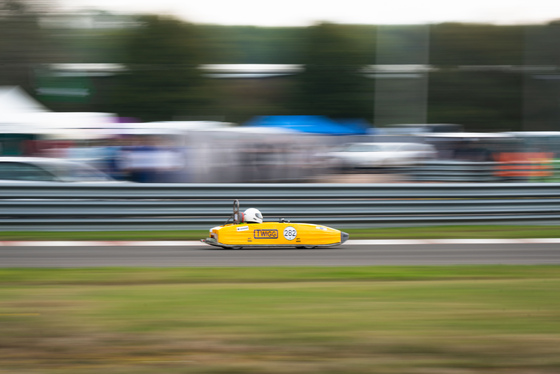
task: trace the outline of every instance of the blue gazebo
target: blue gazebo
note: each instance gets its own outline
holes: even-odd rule
[[[341,123],[334,121],[325,116],[315,115],[274,115],[270,116],[258,116],[244,125],[250,127],[271,127],[287,129],[304,133],[328,135],[360,135],[367,134],[368,126],[358,122],[352,121]]]

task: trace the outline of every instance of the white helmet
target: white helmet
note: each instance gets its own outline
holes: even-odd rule
[[[253,208],[249,208],[243,213],[244,217],[244,221],[247,222],[262,223],[263,221],[263,217],[261,213],[258,209]]]

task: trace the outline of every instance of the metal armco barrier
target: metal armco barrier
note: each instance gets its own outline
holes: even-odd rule
[[[500,162],[478,162],[434,160],[436,161],[426,161],[411,168],[402,168],[400,171],[409,176],[412,181],[451,182],[475,182],[490,183],[513,182],[560,182],[560,164],[556,159],[546,163],[540,162],[510,163]]]
[[[286,219],[299,222],[321,223],[339,228],[384,227],[463,224],[560,224],[560,183],[451,183],[347,184],[133,184],[126,183],[102,184],[11,184],[0,184],[0,231],[50,231],[163,230],[205,229],[222,224],[231,213],[231,204],[234,199],[240,199],[242,209],[256,207],[262,211],[266,220]]]
[[[560,164],[555,161],[547,163],[517,163],[483,162],[449,161],[437,160],[435,161],[426,161],[412,168],[402,168],[403,173],[409,176],[412,181],[465,182],[499,183],[504,182],[560,182]]]
[[[500,182],[502,178],[497,173],[497,169],[500,164],[496,162],[475,162],[453,161],[427,161],[408,170],[407,174],[415,181],[434,181],[457,182],[483,182],[487,183],[496,182]]]

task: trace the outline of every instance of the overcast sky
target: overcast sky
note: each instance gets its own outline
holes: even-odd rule
[[[172,14],[182,19],[195,23],[209,23],[231,25],[290,26],[305,26],[321,21],[350,24],[416,24],[450,22],[471,22],[507,24],[540,23],[560,18],[560,1],[555,0],[331,0],[143,0],[54,0],[66,10],[91,9],[101,9],[121,13],[159,13]]]

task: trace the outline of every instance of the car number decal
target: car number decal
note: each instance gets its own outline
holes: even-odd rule
[[[285,228],[283,234],[285,239],[290,240],[290,241],[296,238],[297,234],[297,230],[293,227],[290,226]]]

